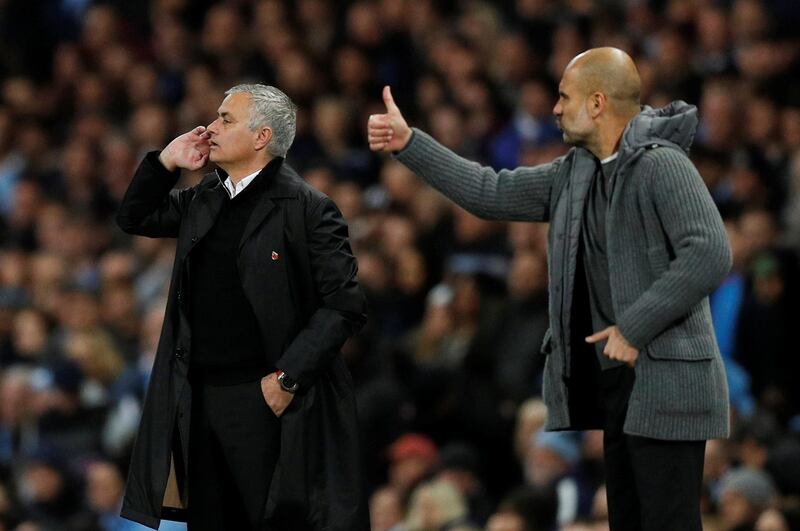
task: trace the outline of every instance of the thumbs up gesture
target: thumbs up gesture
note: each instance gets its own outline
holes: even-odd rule
[[[368,138],[370,149],[377,152],[383,151],[387,152],[400,151],[406,146],[412,136],[412,132],[394,101],[389,86],[385,86],[383,90],[383,98],[387,113],[383,114],[374,114],[369,117],[368,126]]]

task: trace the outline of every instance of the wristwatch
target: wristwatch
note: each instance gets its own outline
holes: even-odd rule
[[[284,371],[278,369],[277,374],[277,378],[280,385],[283,390],[290,393],[295,393],[299,387],[299,383],[295,380],[287,375]]]

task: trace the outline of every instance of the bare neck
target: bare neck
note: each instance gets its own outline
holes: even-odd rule
[[[585,147],[591,152],[600,160],[604,160],[618,151],[621,139],[624,131],[632,117],[627,117],[616,120],[610,122],[604,126],[599,127],[597,131],[597,136],[594,143]]]

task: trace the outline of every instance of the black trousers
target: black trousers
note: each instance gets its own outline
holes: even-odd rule
[[[188,477],[188,531],[252,530],[273,531],[262,520],[266,499],[280,448],[280,422],[266,403],[260,387],[260,379],[232,385],[212,385],[203,381],[201,376],[192,375],[192,413],[190,427]]]
[[[604,450],[610,530],[615,531],[702,531],[700,508],[705,441],[666,441],[624,434],[623,428],[630,395],[635,378],[635,371],[627,365],[601,371],[594,351],[583,350],[573,357],[571,376],[568,380],[570,409],[576,424],[590,427],[600,420],[604,431]]]

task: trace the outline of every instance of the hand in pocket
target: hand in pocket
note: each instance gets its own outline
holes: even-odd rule
[[[277,373],[274,372],[260,379],[262,394],[268,406],[270,407],[277,417],[280,417],[288,407],[294,397],[294,394],[283,390],[280,385],[277,378]]]

